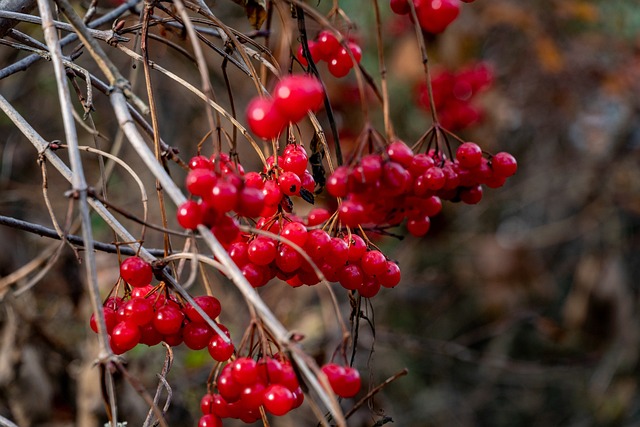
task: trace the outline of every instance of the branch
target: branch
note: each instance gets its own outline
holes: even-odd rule
[[[15,12],[28,13],[35,8],[36,4],[36,0],[0,0],[0,10],[4,11]],[[0,38],[5,37],[11,28],[12,29],[19,22],[11,19],[0,19]]]
[[[37,224],[1,215],[0,216],[0,225],[3,225],[56,240],[61,240],[60,236],[55,229],[50,228]],[[120,253],[124,255],[133,256],[137,254],[137,251],[130,247],[93,241],[93,249],[108,253]],[[64,236],[68,242],[80,247],[85,247],[81,236],[68,234]],[[152,255],[159,257],[164,257],[164,249],[147,249]]]

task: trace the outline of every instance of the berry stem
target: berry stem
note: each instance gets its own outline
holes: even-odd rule
[[[390,109],[387,76],[387,71],[384,56],[384,47],[382,39],[382,23],[381,21],[379,5],[377,0],[372,0],[374,7],[376,23],[376,40],[378,51],[378,58],[381,83],[383,115],[385,133],[388,140],[394,140],[394,130],[390,118]]]
[[[426,47],[426,44],[422,28],[420,26],[416,11],[415,6],[413,1],[408,1],[410,8],[418,43],[421,53],[424,70],[426,78],[426,82],[428,91],[428,95],[432,119],[434,125],[438,123],[437,113],[434,98],[430,72],[428,55]]]

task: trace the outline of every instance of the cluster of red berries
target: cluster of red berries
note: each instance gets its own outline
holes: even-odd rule
[[[183,303],[176,297],[165,292],[166,288],[162,285],[154,286],[150,284],[152,277],[152,267],[139,257],[130,257],[121,264],[120,271],[121,277],[131,288],[125,293],[125,297],[109,297],[103,304],[104,318],[112,349],[115,354],[122,354],[134,348],[137,344],[156,345],[163,341],[172,346],[177,346],[183,343],[190,349],[197,350],[207,348],[214,359],[220,361],[227,361],[234,353],[234,347],[230,340],[226,341],[215,332],[192,305]],[[195,303],[213,320],[221,314],[221,305],[215,297],[206,295],[194,297]],[[95,315],[91,315],[90,324],[93,331],[98,332]],[[230,338],[228,330],[224,325],[218,323],[219,328]]]
[[[345,398],[350,398],[355,396],[361,388],[361,380],[360,375],[357,369],[349,366],[343,366],[333,363],[328,363],[321,367],[322,372],[326,375],[332,389],[337,396]]]
[[[461,1],[465,3],[471,3],[476,0],[412,0],[415,8],[418,21],[422,29],[430,33],[435,34],[442,33],[458,16],[460,12]],[[399,15],[407,15],[411,12],[409,0],[390,0],[390,6],[393,12]]]
[[[387,148],[384,154],[369,154],[350,165],[337,168],[327,181],[327,190],[335,197],[344,198],[339,209],[339,218],[344,226],[351,227],[368,224],[375,226],[395,226],[407,219],[407,229],[413,236],[423,236],[430,228],[430,218],[442,209],[441,199],[464,202],[470,204],[478,203],[482,196],[482,183],[493,189],[504,184],[506,178],[514,174],[518,166],[514,157],[507,153],[499,153],[487,160],[476,143],[464,143],[458,148],[456,160],[445,159],[443,153],[431,150],[427,153],[416,153],[402,141],[394,141]]]
[[[220,372],[216,380],[217,393],[207,393],[201,400],[201,409],[203,414],[198,427],[222,426],[222,419],[227,418],[240,419],[247,423],[253,423],[261,418],[260,407],[263,407],[266,412],[276,416],[281,416],[298,407],[303,403],[304,395],[300,387],[296,374],[291,364],[287,359],[280,357],[263,357],[257,361],[249,357],[240,357],[225,366]]]
[[[440,124],[447,129],[454,131],[464,129],[480,121],[485,112],[471,102],[475,95],[491,86],[493,79],[493,73],[490,66],[483,62],[465,67],[457,73],[449,70],[444,70],[436,74],[432,79],[433,100],[438,113]],[[426,83],[422,82],[417,89],[418,97],[417,102],[419,106],[429,111],[431,107]]]
[[[396,263],[388,260],[380,251],[370,249],[362,238],[355,234],[346,234],[341,237],[333,237],[322,229],[308,229],[302,221],[294,217],[275,216],[270,219],[262,219],[256,226],[272,233],[277,234],[301,248],[317,266],[328,281],[339,282],[345,289],[357,291],[363,296],[369,298],[376,295],[382,287],[394,287],[400,282],[400,271]],[[290,245],[284,241],[279,242],[269,237],[261,235],[246,235],[244,239],[231,244],[228,249],[231,257],[252,286],[259,287],[264,285],[276,276],[293,287],[318,284],[320,280],[312,265],[297,251]],[[330,215],[325,209],[318,209],[311,212],[306,225],[317,225],[327,220]]]
[[[262,138],[268,140],[277,137],[289,123],[295,123],[301,120],[310,111],[316,112],[322,106],[324,98],[324,90],[320,81],[313,77],[305,75],[290,75],[283,78],[274,89],[272,98],[256,97],[247,106],[246,115],[248,124],[253,133]]]
[[[329,72],[335,77],[340,78],[346,76],[355,65],[361,61],[362,55],[362,51],[359,45],[354,41],[347,41],[347,47],[342,45],[331,31],[324,30],[319,33],[314,41],[309,41],[308,46],[313,62],[318,63],[322,61],[327,62]],[[303,46],[299,45],[296,57],[303,66],[308,66],[308,62],[303,53]]]

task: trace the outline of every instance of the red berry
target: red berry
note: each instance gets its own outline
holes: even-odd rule
[[[344,373],[342,377],[337,385],[338,390],[333,390],[340,396],[345,398],[349,398],[355,396],[361,388],[361,379],[358,370],[352,367],[344,367]]]
[[[301,178],[300,180],[299,176],[292,172],[283,172],[278,178],[278,184],[281,191],[285,194],[289,196],[293,195],[298,194],[302,185]]]
[[[482,158],[482,151],[480,147],[476,144],[472,142],[465,142],[458,147],[456,154],[456,158],[462,167],[468,169],[472,169],[477,167],[480,165]]]
[[[410,0],[390,0],[390,7],[393,12],[399,15],[404,15],[410,13],[410,6],[408,2]]]
[[[362,286],[363,282],[363,275],[362,271],[358,265],[352,264],[348,264],[341,268],[338,275],[340,285],[348,290],[357,290]]]
[[[493,156],[491,160],[491,166],[496,176],[505,177],[509,177],[515,174],[517,170],[517,162],[515,158],[510,153],[504,152],[500,152]]]
[[[211,230],[219,241],[224,244],[230,244],[239,236],[240,232],[237,222],[232,218],[226,215],[222,215],[220,218],[212,228]]]
[[[430,227],[430,217],[425,215],[419,218],[410,219],[407,223],[407,229],[411,235],[418,237],[424,236],[428,231]]]
[[[208,344],[208,351],[213,359],[219,362],[223,362],[228,360],[233,354],[234,350],[234,346],[232,342],[225,342],[222,337],[215,333]]]
[[[205,295],[194,297],[193,300],[211,319],[217,318],[221,312],[221,306],[219,300],[213,296]],[[204,319],[196,310],[192,305],[188,304],[184,308],[184,312],[191,322],[205,323]]]
[[[370,276],[375,276],[383,273],[386,268],[386,257],[380,251],[376,250],[372,250],[365,253],[362,257],[361,262],[361,266],[364,273]]]
[[[343,225],[347,227],[355,227],[363,223],[366,219],[366,214],[365,207],[360,203],[356,201],[350,200],[344,200],[340,205],[338,212],[339,218]]]
[[[430,33],[437,34],[443,32],[457,17],[460,11],[460,4],[459,0],[414,0],[419,23],[422,28]]]
[[[234,242],[229,246],[228,251],[229,255],[236,265],[239,267],[246,265],[249,261],[247,250],[248,250],[248,244],[245,242]]]
[[[369,277],[365,276],[362,284],[358,291],[360,295],[366,298],[371,298],[378,294],[381,287],[381,285],[378,279],[374,277]]]
[[[380,274],[376,277],[381,285],[387,288],[392,288],[398,285],[400,281],[401,277],[401,272],[399,266],[395,263],[391,261],[387,261],[386,265],[386,269]]]
[[[303,150],[297,150],[284,155],[282,165],[283,170],[292,172],[301,177],[306,171],[307,166],[308,162],[308,158],[306,154]]]
[[[170,335],[178,333],[181,329],[185,316],[182,310],[171,304],[166,304],[166,305],[159,307],[156,311],[153,321],[154,328],[163,335]]]
[[[268,265],[275,259],[277,251],[275,242],[271,238],[259,236],[248,245],[248,257],[251,262],[257,265],[262,266]]]
[[[340,43],[336,37],[329,31],[322,31],[318,34],[316,43],[319,53],[323,59],[327,60],[335,54],[341,47]]]
[[[324,97],[322,84],[314,77],[303,75],[291,75],[282,79],[276,86],[273,93],[273,105],[283,117],[292,122],[297,122],[303,118],[309,110],[316,111],[322,104]]]
[[[311,258],[317,260],[322,259],[326,255],[329,250],[329,245],[331,241],[331,236],[321,229],[309,230],[308,234],[304,249]]]
[[[200,169],[200,168],[204,169],[208,169],[212,170],[213,166],[209,159],[207,157],[203,156],[199,155],[201,156],[196,156],[191,158],[189,162],[189,167],[191,170]]]
[[[122,309],[124,313],[124,318],[120,320],[128,320],[139,326],[144,325],[152,321],[154,314],[153,305],[151,301],[143,298],[133,298],[123,304]]]
[[[285,244],[280,244],[278,250],[275,260],[276,265],[281,272],[288,273],[293,273],[301,266],[303,259],[299,253],[290,246]]]
[[[287,119],[275,108],[272,100],[258,97],[252,100],[247,107],[247,121],[253,133],[264,139],[269,139],[276,138],[287,124]]]
[[[103,311],[106,327],[106,331],[109,335],[114,327],[118,322],[116,318],[116,313],[114,309],[110,307],[104,306]],[[98,331],[97,323],[94,314],[92,314],[90,320],[90,326],[93,331],[97,333]]]
[[[203,214],[201,206],[197,202],[190,200],[185,202],[179,206],[177,211],[176,216],[178,222],[183,228],[191,230],[195,230],[199,224],[203,223]]]
[[[328,63],[328,70],[334,77],[339,78],[346,76],[349,72],[353,66],[352,60],[345,51],[344,53],[340,52],[335,56],[331,57]]]
[[[461,190],[459,194],[460,198],[464,203],[469,204],[476,204],[482,199],[483,191],[481,186],[477,184],[477,186],[465,188]]]
[[[284,415],[292,409],[295,402],[295,398],[293,392],[279,384],[271,384],[265,389],[262,402],[266,410],[273,415],[280,416]]]
[[[110,336],[111,347],[116,354],[121,354],[135,347],[139,342],[142,335],[141,331],[138,325],[130,321],[122,321],[115,325]]]
[[[364,241],[361,237],[355,234],[351,234],[350,239],[348,235],[344,236],[344,239],[347,243],[349,247],[348,256],[348,261],[351,263],[357,263],[359,264],[362,257],[365,253],[367,249],[366,243]]]
[[[186,187],[189,192],[194,195],[203,197],[209,194],[213,186],[217,182],[217,177],[212,170],[199,168],[190,171],[186,178]]]
[[[387,154],[389,155],[390,159],[406,168],[409,168],[412,162],[414,156],[411,148],[407,146],[404,142],[397,140],[390,144],[387,148]]]
[[[253,359],[246,357],[242,357],[235,360],[231,365],[231,374],[234,380],[238,383],[242,385],[248,385],[253,384],[257,381],[258,375],[258,371],[257,362]]]
[[[223,424],[221,419],[217,416],[213,414],[207,414],[202,416],[199,420],[198,427],[223,427]]]
[[[238,201],[238,190],[237,186],[230,182],[225,180],[220,180],[214,185],[210,194],[207,200],[208,204],[214,209],[219,212],[227,212],[235,209]]]
[[[295,221],[288,223],[283,227],[281,232],[281,236],[289,240],[302,248],[304,246],[308,238],[307,234],[307,230],[305,226],[300,222]]]
[[[344,166],[339,166],[334,172],[327,181],[326,187],[329,194],[335,197],[345,197],[348,193],[348,181],[349,173],[348,168]]]
[[[136,256],[125,259],[120,266],[120,277],[133,287],[142,287],[147,285],[151,282],[153,275],[151,265],[139,257]]]
[[[330,218],[331,215],[329,211],[323,208],[312,208],[307,217],[307,225],[310,226],[320,225]]]
[[[257,188],[253,188],[245,186],[239,193],[237,203],[235,209],[238,215],[250,218],[258,217],[264,208],[265,202],[265,196],[262,190]]]

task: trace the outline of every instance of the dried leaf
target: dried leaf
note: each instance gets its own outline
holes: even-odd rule
[[[260,28],[264,22],[266,18],[266,0],[232,0],[241,6],[245,9],[248,19],[251,24],[256,30]]]

